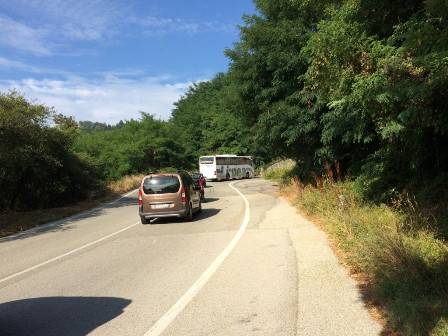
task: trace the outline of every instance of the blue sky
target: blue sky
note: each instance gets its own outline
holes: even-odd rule
[[[164,120],[169,120],[173,106],[193,82],[211,79],[216,73],[228,71],[229,59],[224,56],[224,48],[232,48],[234,43],[239,41],[239,31],[236,26],[243,24],[242,14],[255,14],[255,7],[251,0],[33,0],[0,0],[0,92],[5,93],[14,88],[28,99],[55,109],[59,113],[73,117],[78,121],[87,120],[114,124],[121,120],[139,119],[141,110]]]

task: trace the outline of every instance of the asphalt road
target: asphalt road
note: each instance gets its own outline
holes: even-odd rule
[[[311,223],[298,216],[292,208],[276,196],[274,183],[255,178],[247,180],[208,183],[203,211],[188,223],[174,219],[157,220],[149,225],[140,225],[135,192],[93,211],[0,240],[0,335],[265,335],[378,335],[381,327],[371,319],[364,306],[355,284],[339,264],[327,244],[325,235]]]

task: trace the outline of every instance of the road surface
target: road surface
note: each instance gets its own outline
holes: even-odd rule
[[[138,215],[136,191],[100,208],[0,240],[0,335],[6,335],[298,335],[378,335],[382,329],[371,319],[353,281],[339,264],[328,246],[325,235],[311,223],[302,218],[284,201],[276,196],[276,183],[255,179],[208,183],[203,211],[190,222],[173,219],[154,220],[150,225],[141,225]]]

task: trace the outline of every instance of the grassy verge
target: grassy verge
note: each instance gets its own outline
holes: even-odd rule
[[[296,207],[319,223],[328,234],[333,242],[342,262],[348,266],[355,278],[363,280],[363,286],[369,288],[368,304],[378,307],[387,323],[385,334],[400,335],[426,335],[437,336],[448,335],[448,243],[440,238],[436,230],[429,224],[426,210],[421,212],[412,207],[400,211],[389,206],[366,204],[362,202],[353,182],[335,183],[327,180],[320,184],[320,188],[302,185],[297,179],[291,178],[291,170],[283,169],[265,174],[265,178],[274,179],[282,183],[281,192]]]
[[[65,218],[70,216],[96,207],[104,203],[112,201],[121,195],[129,191],[137,188],[141,180],[142,176],[126,176],[120,180],[109,184],[106,190],[97,197],[89,199],[62,207],[14,213],[0,213],[0,237],[6,236],[51,222]]]

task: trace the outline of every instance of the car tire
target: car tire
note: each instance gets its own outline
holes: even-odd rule
[[[144,224],[150,224],[150,219],[144,218],[146,217],[141,217],[141,223]]]
[[[184,218],[184,221],[188,222],[192,221],[193,216],[193,212],[191,204],[189,204],[188,207],[187,213]]]

